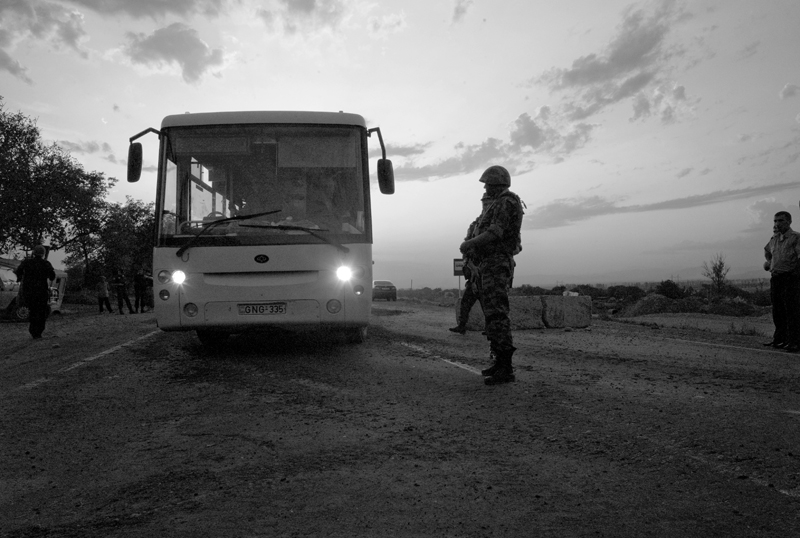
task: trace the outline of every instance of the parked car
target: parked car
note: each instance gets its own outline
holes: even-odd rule
[[[397,301],[397,292],[396,288],[392,282],[384,280],[375,280],[373,283],[373,300],[378,299],[385,299],[388,301]]]

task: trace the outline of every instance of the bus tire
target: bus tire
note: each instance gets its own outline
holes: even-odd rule
[[[206,330],[196,330],[197,336],[201,343],[206,346],[213,347],[217,346],[227,340],[230,334],[222,331]]]
[[[347,343],[352,344],[360,344],[366,342],[367,332],[367,327],[366,326],[362,327],[352,328],[346,330],[345,336]]]

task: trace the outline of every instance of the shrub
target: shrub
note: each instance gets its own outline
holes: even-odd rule
[[[95,305],[97,304],[97,295],[93,290],[80,289],[76,291],[67,291],[64,296],[63,303],[68,304]]]
[[[770,290],[759,290],[752,293],[751,296],[751,300],[754,305],[764,307],[772,305],[771,301]]]
[[[639,300],[625,312],[625,316],[637,316],[668,312],[676,312],[676,306],[674,301],[662,295],[656,294],[650,294]]]
[[[756,311],[754,306],[742,300],[722,300],[724,301],[715,302],[710,305],[709,304],[708,313],[713,314],[720,315],[741,317],[753,315]]]
[[[671,280],[665,280],[656,286],[655,293],[659,294],[671,299],[681,299],[687,295],[686,291],[673,281]]]

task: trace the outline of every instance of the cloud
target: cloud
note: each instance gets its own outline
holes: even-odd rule
[[[457,143],[453,149],[453,156],[432,164],[418,165],[415,158],[425,153],[431,143],[402,147],[405,151],[399,153],[387,152],[391,156],[409,157],[408,161],[395,167],[395,175],[398,181],[423,179],[430,180],[466,174],[483,170],[492,164],[502,163],[513,174],[520,174],[532,170],[535,165],[534,156],[541,154],[552,156],[557,163],[573,152],[585,146],[590,140],[595,125],[583,123],[565,126],[550,123],[551,115],[548,107],[542,107],[534,118],[527,113],[521,114],[511,125],[508,141],[491,137],[478,144]]]
[[[544,229],[560,227],[604,215],[683,209],[699,207],[782,191],[800,186],[799,182],[794,182],[726,190],[721,190],[648,204],[625,206],[620,206],[614,201],[597,196],[569,199],[558,199],[544,206],[534,209],[524,220],[523,227],[527,229]]]
[[[18,0],[0,1],[0,69],[4,70],[27,83],[31,84],[32,80],[27,74],[27,69],[20,62],[13,58],[9,51],[25,41],[46,41],[57,50],[71,49],[84,58],[88,58],[88,53],[83,49],[81,44],[86,38],[83,16],[79,12],[69,9],[57,3],[38,0],[26,1]]]
[[[110,145],[104,142],[102,143],[94,141],[82,142],[57,141],[56,144],[65,149],[71,153],[90,154],[96,153],[101,151],[105,153],[112,153],[113,151]]]
[[[738,55],[740,59],[745,59],[756,54],[760,47],[762,41],[756,41],[746,46],[740,50]]]
[[[779,96],[782,100],[790,98],[797,96],[800,91],[800,86],[795,84],[787,83],[780,92]]]
[[[368,21],[368,31],[371,37],[376,38],[385,39],[391,34],[397,33],[405,29],[407,26],[404,13],[392,14],[386,15],[380,18],[376,17],[370,17]]]
[[[13,59],[7,52],[0,48],[0,69],[8,72],[17,78],[28,84],[32,84],[33,82],[27,74],[27,68],[23,67],[18,61]]]
[[[277,25],[282,26],[284,31],[288,34],[306,34],[321,30],[336,30],[347,14],[347,3],[343,0],[273,0],[270,7],[257,9],[257,14],[264,22],[271,26]]]
[[[574,60],[569,68],[553,68],[541,75],[530,80],[531,84],[544,84],[554,93],[566,95],[563,111],[567,118],[574,121],[582,121],[603,111],[608,107],[625,100],[631,99],[633,104],[633,119],[647,118],[657,111],[662,120],[667,123],[674,121],[677,109],[675,103],[686,99],[685,87],[676,85],[669,87],[665,79],[669,60],[683,51],[678,47],[669,47],[667,37],[673,25],[686,17],[674,0],[659,0],[650,11],[629,8],[624,13],[616,34],[601,52],[585,55]]]
[[[388,144],[386,145],[387,153],[393,156],[406,157],[423,154],[431,146],[430,142],[425,144],[403,145],[396,145]],[[370,155],[382,155],[380,148],[375,148],[370,151]]]
[[[693,168],[686,168],[682,170],[675,176],[678,178],[682,178],[686,176],[692,172],[693,170]]]
[[[196,13],[212,16],[218,15],[229,0],[66,0],[73,4],[90,9],[101,14],[125,14],[137,18],[159,18],[169,15],[187,16]]]
[[[465,17],[469,9],[473,3],[473,0],[456,0],[455,2],[452,19],[453,23],[458,23],[462,21]]]
[[[198,83],[200,79],[210,68],[223,65],[223,51],[219,49],[212,49],[203,41],[199,37],[197,31],[182,23],[174,23],[164,28],[160,28],[149,35],[141,33],[128,33],[129,44],[123,48],[123,52],[135,63],[143,65],[160,67],[164,64],[176,63],[180,66],[183,78],[187,83]]]

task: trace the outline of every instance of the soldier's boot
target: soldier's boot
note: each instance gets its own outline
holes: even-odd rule
[[[466,327],[459,322],[459,324],[455,327],[449,328],[448,330],[462,335],[466,333]]]
[[[489,360],[493,363],[489,367],[482,370],[481,373],[484,377],[493,375],[495,371],[500,367],[497,360],[497,356],[493,348],[490,352]]]
[[[514,349],[510,350],[505,350],[497,352],[497,367],[492,374],[484,378],[485,385],[493,385],[511,382],[515,382],[515,377],[512,364],[512,356],[514,352]]]

